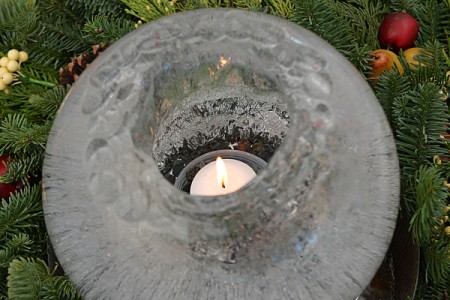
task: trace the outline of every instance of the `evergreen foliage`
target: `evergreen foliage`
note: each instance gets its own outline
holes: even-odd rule
[[[50,66],[57,69],[67,62],[67,59],[77,53],[88,52],[92,44],[90,40],[86,38],[83,29],[84,24],[98,15],[113,17],[119,17],[123,12],[123,6],[121,2],[117,0],[104,1],[70,0],[41,0],[37,2],[39,25],[36,30],[32,40],[37,42],[31,43],[26,43],[23,48],[29,51],[32,57],[34,62],[44,66]]]
[[[178,12],[196,9],[211,8],[230,8],[247,9],[264,12],[286,18],[290,18],[294,6],[292,0],[187,0],[183,1],[169,0],[120,0],[128,7],[124,10],[131,15],[139,19],[140,23],[153,21],[162,17],[168,15]]]
[[[44,150],[39,151],[31,151],[21,155],[17,154],[14,160],[12,160],[7,164],[7,168],[8,172],[0,177],[0,181],[4,183],[20,182],[24,186],[30,182],[34,181],[40,177],[41,170],[44,157]]]
[[[135,28],[134,24],[131,20],[123,18],[113,18],[103,15],[97,15],[91,19],[86,22],[84,26],[84,31],[88,39],[90,39],[93,44],[97,44],[102,43],[111,44],[133,30]]]
[[[53,276],[45,262],[39,259],[25,258],[19,258],[13,260],[10,264],[8,272],[9,276],[8,285],[9,297],[13,300],[37,299],[48,300],[73,299],[81,299],[81,297],[70,282],[67,276]]]
[[[423,268],[425,280],[425,284],[440,285],[445,285],[447,286],[443,289],[448,291],[449,282],[450,274],[449,269],[450,269],[449,248],[449,238],[438,240],[426,247],[423,247],[423,253],[424,261]]]
[[[0,152],[27,153],[25,152],[37,150],[35,148],[45,149],[46,140],[52,124],[48,122],[43,125],[36,125],[29,122],[25,115],[18,114],[10,115],[3,120],[0,124],[0,129],[2,132],[0,139],[0,145],[2,145]]]
[[[31,255],[42,256],[45,252],[46,235],[43,223],[43,219],[41,201],[41,192],[39,184],[32,187],[25,187],[16,194],[11,196],[8,202],[3,198],[0,208],[0,243],[1,247],[0,254],[0,296],[7,297],[6,282],[7,270],[11,261],[21,255]]]
[[[55,116],[60,106],[68,91],[69,91],[71,87],[70,85],[66,87],[57,87],[50,90],[46,90],[41,93],[33,94],[28,99],[29,106],[23,108],[26,112],[27,116],[31,118],[35,123],[41,124],[53,119]]]
[[[120,0],[99,1],[97,0],[65,0],[60,2],[62,6],[74,12],[78,13],[78,16],[82,17],[83,20],[87,20],[91,19],[96,16],[109,16],[113,18],[121,17],[124,11],[124,7]],[[51,8],[56,7],[53,5],[49,6],[46,6]],[[56,0],[52,0],[53,2]]]
[[[382,106],[394,132],[396,129],[395,125],[392,121],[394,118],[394,101],[399,101],[404,95],[410,91],[410,83],[409,79],[405,76],[401,76],[398,72],[390,72],[385,74],[379,79],[375,90]],[[400,102],[397,106],[401,106]],[[395,112],[398,114],[398,111]]]
[[[4,55],[12,48],[27,51],[30,59],[23,64],[17,73],[18,81],[8,89],[7,93],[0,92],[0,154],[11,155],[7,165],[8,173],[0,177],[1,182],[20,182],[22,186],[21,190],[7,199],[2,199],[0,206],[0,299],[80,299],[79,295],[66,276],[55,276],[46,265],[48,241],[43,219],[40,176],[47,138],[54,118],[70,87],[58,86],[58,69],[69,63],[71,58],[81,53],[90,52],[92,46],[99,43],[110,44],[134,28],[134,21],[130,18],[124,19],[124,5],[118,0],[5,0],[0,2],[0,55]]]
[[[450,125],[448,104],[442,98],[450,87],[445,74],[450,68],[450,0],[183,0],[2,0],[0,4],[0,56],[12,48],[28,51],[31,59],[21,66],[18,82],[5,93],[0,92],[0,154],[12,155],[7,167],[9,173],[0,177],[1,182],[20,182],[24,188],[8,199],[2,199],[0,206],[0,299],[82,299],[66,276],[56,276],[46,263],[47,239],[42,213],[40,185],[40,176],[47,137],[56,114],[70,88],[58,86],[58,69],[70,62],[71,57],[90,51],[93,45],[102,44],[109,45],[143,23],[152,21],[167,15],[188,10],[212,7],[231,7],[265,12],[288,19],[316,33],[331,44],[354,64],[364,77],[370,73],[370,52],[380,47],[377,38],[378,28],[383,18],[390,12],[405,10],[420,21],[420,32],[416,46],[424,49],[420,55],[418,68],[410,68],[401,52],[399,58],[405,71],[404,76],[397,72],[385,72],[373,87],[390,123],[396,140],[401,172],[401,209],[410,217],[410,230],[415,242],[422,250],[420,283],[416,295],[417,299],[446,299],[450,290],[450,237],[445,228],[449,226],[450,140],[443,138]]]
[[[5,0],[0,2],[0,41],[10,42],[7,44],[15,46],[15,41],[27,39],[26,33],[33,31],[37,21],[37,8],[35,0]],[[16,31],[17,27],[21,29],[21,31]]]
[[[395,122],[397,146],[401,168],[403,176],[415,176],[421,165],[427,165],[434,155],[446,155],[443,145],[443,140],[440,136],[447,121],[446,114],[447,106],[439,94],[440,88],[432,83],[423,84],[419,84],[416,90],[411,90],[393,101],[393,109],[394,113],[392,122]]]
[[[416,184],[416,196],[415,194],[417,208],[414,213],[411,219],[411,231],[414,238],[421,245],[429,245],[433,243],[432,241],[436,234],[434,231],[429,229],[439,225],[439,221],[443,219],[445,213],[444,209],[446,205],[447,187],[443,185],[444,179],[438,167],[434,166],[429,167],[421,166],[417,173]]]
[[[28,255],[32,254],[32,248],[33,242],[28,235],[23,233],[19,233],[19,234],[12,236],[3,247],[0,251],[0,295],[7,295],[7,288],[6,284],[7,272],[10,262],[14,259],[22,255]]]
[[[32,235],[36,234],[36,230],[41,230],[38,228],[42,220],[42,209],[40,199],[40,186],[36,185],[32,187],[26,187],[22,189],[17,193],[9,198],[9,201],[2,199],[2,206],[0,210],[0,220],[3,220],[0,224],[0,237],[1,241],[9,240],[9,237],[12,237],[22,232]]]
[[[447,41],[447,32],[442,28],[449,28],[450,24],[449,14],[448,9],[444,4],[437,1],[429,1],[421,1],[419,5],[410,6],[411,8],[411,14],[416,17],[419,22],[421,26],[420,28],[419,35],[418,44],[422,45],[430,41],[436,41],[444,45]]]
[[[347,58],[360,70],[365,74],[369,68],[369,58],[368,53],[378,48],[377,34],[380,23],[386,11],[386,6],[379,1],[361,0],[344,1],[326,0],[294,0],[294,11],[292,15],[292,21],[312,31],[330,43]]]
[[[175,1],[159,0],[140,0],[136,1],[132,0],[121,0],[128,8],[125,9],[126,12],[132,15],[145,22],[153,21],[167,15],[175,13],[176,11]],[[200,4],[206,1],[196,1]],[[179,4],[176,5],[179,7]]]

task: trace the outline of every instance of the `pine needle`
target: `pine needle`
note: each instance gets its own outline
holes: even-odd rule
[[[10,195],[9,202],[3,199],[0,208],[0,242],[4,242],[8,237],[13,236],[20,232],[30,234],[34,234],[34,229],[41,225],[43,215],[42,210],[40,185],[36,185],[32,187],[26,187],[17,192],[18,193]]]
[[[70,282],[67,276],[53,276],[45,262],[39,259],[25,258],[21,257],[12,261],[8,270],[8,296],[13,300],[37,299],[46,300],[58,300],[62,299],[69,300],[81,300],[81,297]]]
[[[444,208],[446,205],[447,191],[447,187],[444,186],[444,179],[438,168],[433,166],[429,167],[422,166],[419,170],[416,177],[416,210],[410,221],[410,230],[415,241],[420,245],[430,245],[433,235],[433,228],[439,225],[439,221],[444,217]]]
[[[0,123],[0,132],[2,133],[0,136],[0,153],[3,153],[7,151],[11,151],[15,153],[24,153],[32,150],[37,147],[38,148],[45,149],[47,138],[51,128],[52,123],[48,122],[42,125],[31,124],[24,115],[17,114],[15,115],[10,115]]]

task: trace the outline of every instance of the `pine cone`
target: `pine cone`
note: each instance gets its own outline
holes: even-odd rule
[[[90,64],[103,50],[107,48],[107,47],[104,43],[100,43],[100,44],[92,46],[93,55],[87,53],[83,53],[71,59],[71,62],[64,67],[65,68],[60,68],[59,73],[59,84],[63,86],[67,86],[68,84],[72,84]]]

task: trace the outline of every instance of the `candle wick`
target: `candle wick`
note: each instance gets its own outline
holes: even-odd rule
[[[226,180],[222,179],[222,188],[225,188],[225,181]]]

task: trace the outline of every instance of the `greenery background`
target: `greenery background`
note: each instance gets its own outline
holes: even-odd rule
[[[421,268],[419,284],[416,294],[417,299],[448,299],[450,288],[450,235],[445,231],[450,229],[448,220],[449,208],[450,145],[448,93],[449,83],[446,73],[450,68],[449,50],[450,42],[450,0],[352,0],[348,1],[328,0],[187,0],[181,1],[151,0],[1,0],[0,5],[0,57],[13,48],[29,52],[30,59],[21,66],[19,81],[5,92],[0,92],[0,154],[9,155],[8,173],[0,177],[0,182],[21,182],[22,187],[19,192],[0,202],[0,299],[80,299],[81,297],[69,280],[49,258],[49,244],[42,213],[40,177],[47,137],[58,109],[73,81],[100,50],[143,24],[180,11],[210,7],[230,7],[259,11],[288,19],[313,31],[330,43],[353,63],[363,76],[370,76],[370,52],[381,47],[376,37],[382,18],[391,12],[405,10],[420,22],[420,31],[416,46],[427,49],[421,60],[427,66],[412,70],[400,55],[405,72],[403,76],[396,72],[385,73],[373,88],[389,120],[396,140],[401,170],[401,211],[410,219],[410,231],[415,242],[421,249]]]

